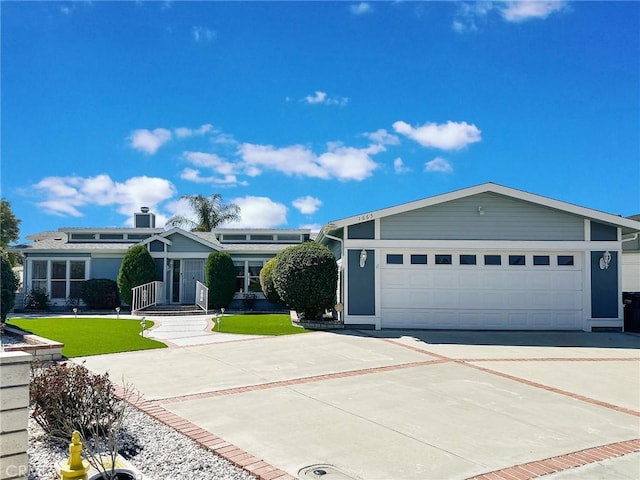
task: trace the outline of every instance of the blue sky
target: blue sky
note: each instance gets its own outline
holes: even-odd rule
[[[118,2],[1,2],[2,106],[2,193],[21,222],[22,237],[63,226],[127,226],[140,206],[149,206],[161,222],[177,213],[186,213],[180,195],[219,193],[242,208],[241,227],[317,228],[330,221],[490,181],[623,216],[640,213],[640,3],[634,2]]]

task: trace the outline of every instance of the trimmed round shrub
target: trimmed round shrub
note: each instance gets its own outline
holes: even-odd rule
[[[12,269],[10,261],[4,254],[0,254],[1,267],[0,290],[0,321],[5,322],[8,312],[14,307],[15,303],[16,290],[18,286],[19,282]]]
[[[220,252],[213,252],[209,254],[205,267],[205,279],[206,285],[209,289],[209,308],[226,308],[233,299],[235,293],[236,277],[235,270],[232,258],[228,253]]]
[[[274,283],[273,272],[280,256],[276,256],[265,263],[260,272],[260,280],[261,288],[268,302],[275,304],[282,304],[284,303],[278,294]]]
[[[133,297],[132,289],[137,286],[145,284],[154,281],[159,280],[157,271],[153,259],[145,246],[141,245],[136,245],[128,250],[123,258],[117,279],[117,283],[120,297],[126,304],[131,305]]]
[[[325,310],[334,307],[337,284],[337,276],[338,270],[335,257],[327,247],[313,242],[306,242],[288,248],[282,251],[275,266],[273,273],[273,279],[276,291],[285,304],[296,311],[301,319],[315,319],[320,317]]]
[[[110,310],[114,309],[120,305],[120,299],[118,293],[118,286],[116,281],[109,279],[91,279],[82,283],[80,297],[89,309],[100,310]]]

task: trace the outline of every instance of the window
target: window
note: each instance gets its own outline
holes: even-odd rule
[[[123,240],[125,235],[121,234],[111,234],[103,233],[101,234],[100,235],[100,239],[103,240]]]
[[[164,243],[158,240],[153,240],[149,245],[149,251],[152,252],[163,252],[165,248]]]
[[[262,260],[234,260],[234,264],[236,275],[236,292],[244,293],[251,292],[258,293],[262,292],[259,276],[261,270],[265,262]]]
[[[460,255],[460,265],[476,265],[476,255],[462,254],[464,255]]]
[[[71,236],[71,241],[80,241],[95,240],[96,236],[95,234],[89,233],[72,233]]]
[[[35,289],[40,290],[47,291],[47,261],[32,261],[31,285],[31,289]]]
[[[66,298],[66,261],[52,261],[51,290],[50,295],[52,299],[57,299]]]
[[[79,298],[82,285],[82,283],[85,279],[86,261],[70,261],[70,275],[69,296],[73,298]]]
[[[412,254],[411,257],[411,264],[427,264],[427,255],[425,254]]]
[[[251,235],[250,236],[250,240],[253,241],[258,241],[262,242],[265,241],[272,242],[274,239],[273,235],[261,234],[253,234]]]
[[[248,292],[262,292],[259,275],[264,263],[263,261],[248,261]]]
[[[277,240],[283,242],[300,242],[300,235],[298,234],[278,234],[277,236]]]
[[[386,259],[386,263],[389,264],[403,264],[403,255],[401,254],[387,254]]]
[[[557,262],[558,266],[573,266],[574,264],[574,257],[571,255],[559,255],[557,258]]]
[[[533,258],[533,264],[536,266],[546,266],[550,265],[550,257],[545,255],[535,255]]]
[[[501,265],[501,256],[499,255],[485,255],[484,258],[484,264],[487,265]]]
[[[144,240],[150,237],[152,235],[148,234],[128,234],[127,238],[129,239],[127,240],[135,240],[137,241]]]
[[[441,265],[451,265],[452,263],[452,255],[446,254],[440,254],[435,256],[435,263]]]
[[[222,235],[222,242],[232,242],[236,241],[245,242],[247,238],[245,234],[226,234]]]
[[[525,255],[509,255],[509,265],[515,266],[519,266],[526,265]]]

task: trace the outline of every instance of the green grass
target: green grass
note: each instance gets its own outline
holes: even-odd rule
[[[231,315],[222,317],[221,325],[216,324],[213,331],[217,332],[241,334],[262,335],[285,335],[303,333],[310,331],[300,327],[292,326],[290,314],[249,314],[247,315]]]
[[[62,353],[66,358],[160,348],[166,348],[166,344],[140,336],[141,327],[139,320],[129,319],[93,318],[80,317],[80,318],[9,318],[6,324],[15,326],[39,336],[63,343]],[[146,328],[153,326],[153,322],[146,320]]]

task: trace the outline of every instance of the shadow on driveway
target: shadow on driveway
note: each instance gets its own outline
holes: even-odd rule
[[[367,336],[379,338],[396,339],[403,337],[411,337],[428,344],[511,346],[569,347],[607,348],[640,349],[640,334],[615,332],[535,331],[516,331],[444,330],[419,330],[386,329],[378,331],[370,330],[353,330],[333,331],[338,334],[356,336]]]

